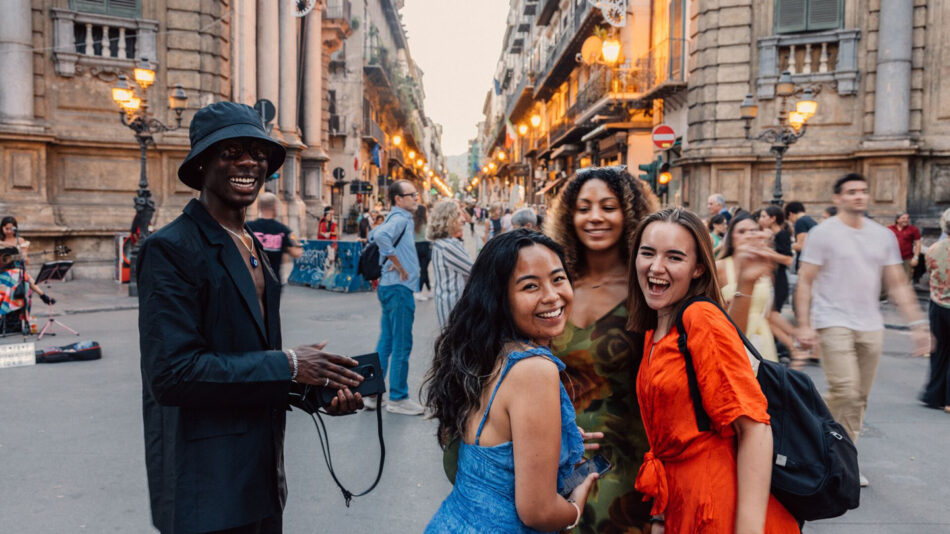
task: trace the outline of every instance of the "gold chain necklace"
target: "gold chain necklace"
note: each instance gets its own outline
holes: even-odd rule
[[[222,228],[234,236],[238,238],[241,243],[248,251],[250,255],[250,264],[252,268],[256,268],[259,266],[259,262],[252,249],[250,246],[249,247],[243,238],[251,236],[242,228],[243,235],[240,235],[233,231],[228,228],[221,225]],[[253,244],[253,238],[252,241]]]

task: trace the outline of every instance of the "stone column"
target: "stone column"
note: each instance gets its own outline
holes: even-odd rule
[[[298,20],[294,15],[294,2],[279,2],[279,87],[278,122],[280,128],[286,139],[288,144],[299,144],[297,133],[297,67],[298,39],[297,26]]]
[[[303,140],[307,147],[302,153],[301,172],[302,181],[301,188],[301,213],[309,211],[312,217],[303,223],[301,234],[310,232],[308,221],[318,218],[322,205],[320,201],[321,176],[324,171],[324,165],[329,158],[322,146],[324,123],[323,117],[324,83],[323,55],[321,6],[318,5],[304,20],[304,46],[302,51],[304,55],[303,90],[302,104],[303,108]]]
[[[257,0],[240,0],[234,4],[234,21],[231,34],[232,41],[233,83],[232,95],[234,101],[253,105],[257,99],[257,78],[256,68],[258,51],[255,41],[257,33]]]
[[[257,47],[256,54],[257,98],[270,100],[280,111],[279,92],[279,64],[280,60],[279,47],[278,3],[271,0],[257,0]],[[282,140],[278,129],[274,128],[271,133],[277,140]]]
[[[12,0],[5,3],[4,13],[0,20],[0,71],[4,75],[3,87],[0,91],[0,122],[30,122],[33,118],[33,77],[31,3],[29,0]]]
[[[913,16],[913,2],[909,0],[881,0],[880,22],[876,71],[874,129],[874,137],[907,137],[909,129],[911,82],[911,67]]]

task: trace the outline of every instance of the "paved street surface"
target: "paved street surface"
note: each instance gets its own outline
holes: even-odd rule
[[[71,282],[50,291],[61,299],[62,308],[82,312],[62,316],[63,321],[82,332],[78,339],[95,339],[103,345],[103,359],[99,361],[0,369],[0,532],[17,534],[106,533],[154,533],[150,526],[143,451],[137,321],[134,302],[109,283]],[[806,525],[806,532],[833,534],[882,532],[950,533],[950,507],[946,506],[950,415],[920,407],[914,397],[925,379],[928,360],[907,357],[908,334],[889,329],[879,373],[859,449],[862,468],[872,485],[863,491],[861,507],[836,520]],[[420,532],[450,489],[442,471],[440,452],[434,437],[435,421],[383,413],[387,452],[385,473],[377,490],[346,508],[324,465],[312,422],[298,411],[288,414],[285,452],[290,494],[284,518],[287,534],[325,532]],[[330,339],[329,349],[349,355],[373,351],[379,328],[379,307],[374,293],[344,294],[289,286],[284,291],[282,313],[285,346]],[[374,478],[378,456],[374,414],[368,412],[327,421],[337,474],[351,490],[362,491]],[[410,370],[410,385],[414,397],[430,360],[436,322],[432,301],[417,303],[415,341]],[[43,346],[71,343],[78,338],[61,334],[38,343]],[[821,389],[825,386],[819,369],[808,368]],[[889,322],[900,323],[889,311]],[[103,312],[111,305],[122,309]]]

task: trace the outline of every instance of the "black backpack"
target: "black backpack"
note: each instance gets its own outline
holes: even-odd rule
[[[805,373],[789,369],[780,364],[764,360],[740,329],[735,327],[746,348],[759,362],[757,380],[767,400],[773,438],[773,460],[770,491],[799,522],[837,517],[859,505],[860,489],[856,448],[841,425],[834,420],[813,382]],[[677,316],[678,346],[686,361],[687,378],[699,431],[710,431],[710,418],[704,408],[691,355],[687,345],[687,333],[683,323],[683,314],[688,306],[699,301],[713,303],[736,326],[727,313],[713,301],[705,297],[696,297],[687,301]]]
[[[378,246],[375,242],[370,242],[362,250],[357,269],[357,274],[361,275],[365,280],[370,281],[378,280],[381,276],[382,272],[382,266],[380,260],[380,254]],[[398,245],[408,229],[409,225],[407,224],[399,238],[393,244],[394,248]]]

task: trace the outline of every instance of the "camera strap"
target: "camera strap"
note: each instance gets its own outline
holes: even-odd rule
[[[355,494],[342,485],[334,471],[330,450],[329,436],[319,410],[314,411],[310,414],[316,427],[324,459],[332,478],[343,494],[346,506],[349,507],[353,498],[364,496],[373,490],[378,484],[381,478],[384,466],[385,452],[385,445],[383,435],[382,414],[381,405],[376,408],[378,436],[380,448],[380,455],[378,471],[375,479],[371,486],[362,492]]]

